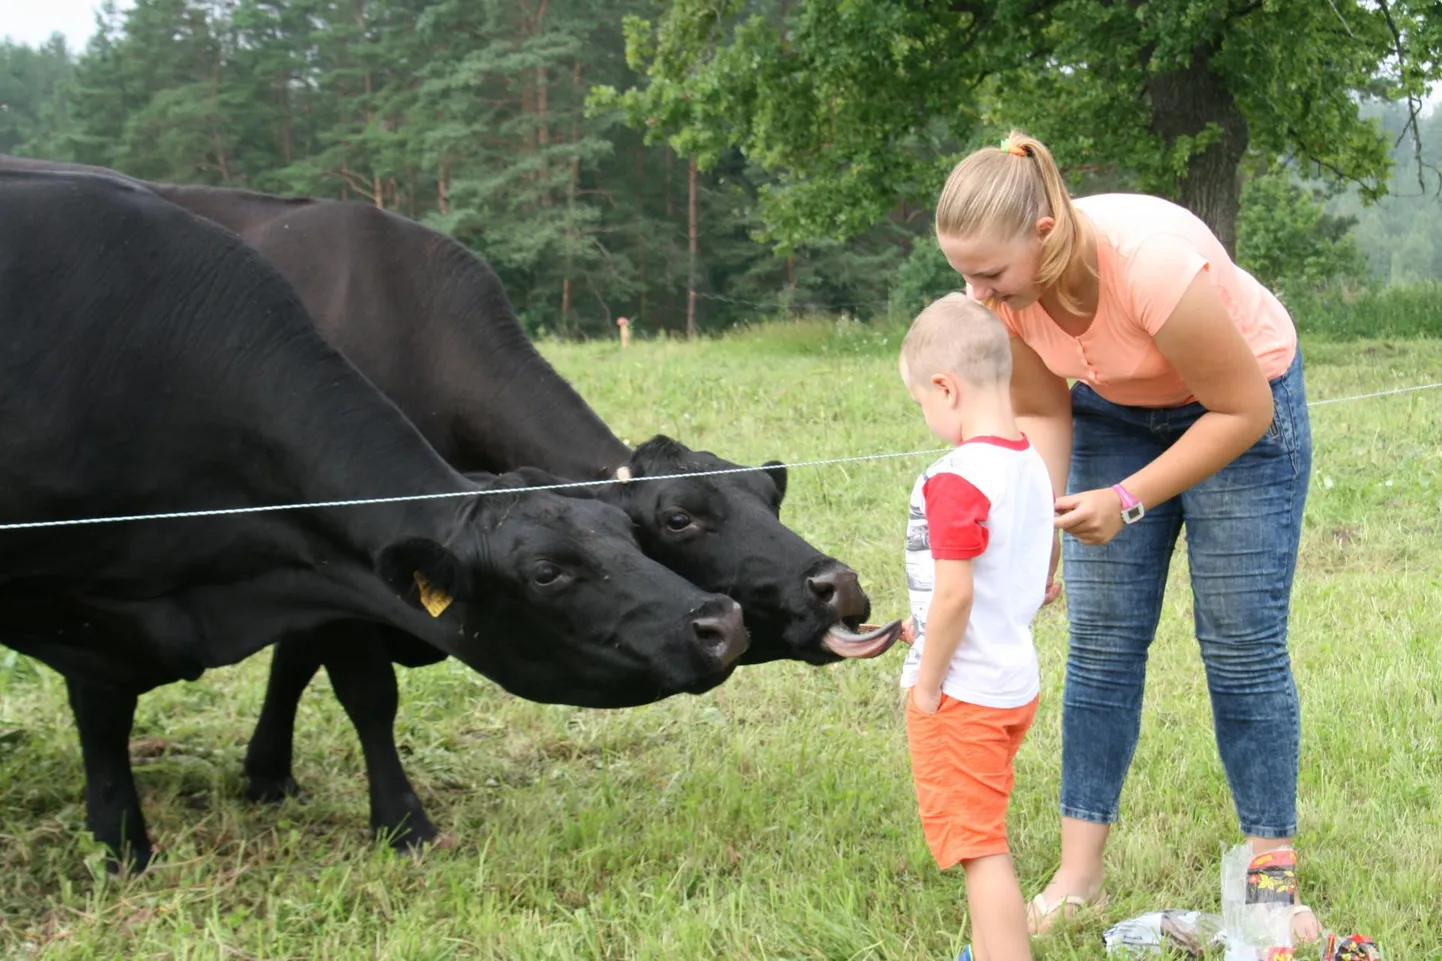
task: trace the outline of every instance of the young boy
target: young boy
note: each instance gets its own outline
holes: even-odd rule
[[[905,721],[923,834],[940,869],[964,865],[973,943],[961,957],[982,961],[1031,961],[1025,909],[1006,838],[1006,810],[1014,779],[1012,761],[1036,712],[1040,675],[1030,625],[1043,600],[1054,538],[1052,485],[1043,459],[1018,429],[1010,398],[1011,357],[1008,333],[999,319],[981,304],[958,292],[934,301],[915,320],[901,346],[900,373],[933,433],[954,448],[921,473],[912,491],[906,541],[906,560],[914,642],[902,669],[901,686],[909,689]]]

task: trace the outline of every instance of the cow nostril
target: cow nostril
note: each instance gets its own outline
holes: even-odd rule
[[[718,660],[724,665],[729,665],[746,649],[748,642],[740,607],[733,604],[725,614],[695,618],[692,622],[692,631],[700,647],[705,654]]]
[[[841,568],[807,579],[808,588],[819,601],[833,608],[836,618],[840,620],[864,618],[869,615],[869,600],[860,586],[857,574],[848,568]]]
[[[812,593],[820,602],[830,605],[834,603],[837,591],[837,587],[831,575],[820,576],[807,579],[807,586]]]

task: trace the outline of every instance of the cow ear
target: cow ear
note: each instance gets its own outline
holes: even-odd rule
[[[780,461],[770,460],[765,462],[762,466],[773,481],[778,491],[778,504],[784,500],[787,492],[788,476],[787,468]]]
[[[443,546],[432,540],[413,537],[382,549],[377,564],[378,573],[388,585],[410,603],[423,607],[434,617],[438,617],[457,599],[465,599],[466,591],[459,560]]]

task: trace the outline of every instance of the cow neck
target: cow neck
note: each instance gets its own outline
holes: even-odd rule
[[[252,409],[249,422],[258,425],[259,440],[269,456],[246,461],[252,489],[265,492],[266,500],[317,502],[440,493],[476,488],[445,461],[403,414],[317,333],[297,301],[288,301],[271,314],[295,311],[296,334],[274,338],[264,363],[250,368],[252,376],[238,388],[247,392]],[[454,509],[455,499],[350,506],[302,511],[334,536],[368,558],[401,535],[441,537],[444,520]]]
[[[536,349],[518,323],[497,277],[463,248],[460,257],[451,259],[450,269],[464,273],[464,283],[451,282],[433,301],[427,316],[446,327],[447,336],[435,339],[446,348],[433,359],[442,372],[435,382],[448,385],[453,426],[447,457],[461,469],[504,471],[526,466],[539,467],[561,476],[587,479],[612,476],[617,468],[629,461],[632,451]]]

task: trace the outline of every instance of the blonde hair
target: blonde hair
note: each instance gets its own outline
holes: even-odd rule
[[[979,148],[955,165],[945,182],[936,207],[935,229],[938,236],[968,237],[985,232],[1005,241],[1031,232],[1040,217],[1054,217],[1055,226],[1042,240],[1042,252],[1036,280],[1043,289],[1054,288],[1063,308],[1076,314],[1085,311],[1076,289],[1084,273],[1090,273],[1084,261],[1084,230],[1052,155],[1039,140],[1013,129],[1000,146]]]
[[[940,372],[952,373],[977,387],[1010,383],[1012,360],[1009,334],[1000,319],[982,304],[963,293],[953,292],[933,301],[916,317],[902,342],[900,354],[908,383],[914,386],[927,384],[933,375]]]

